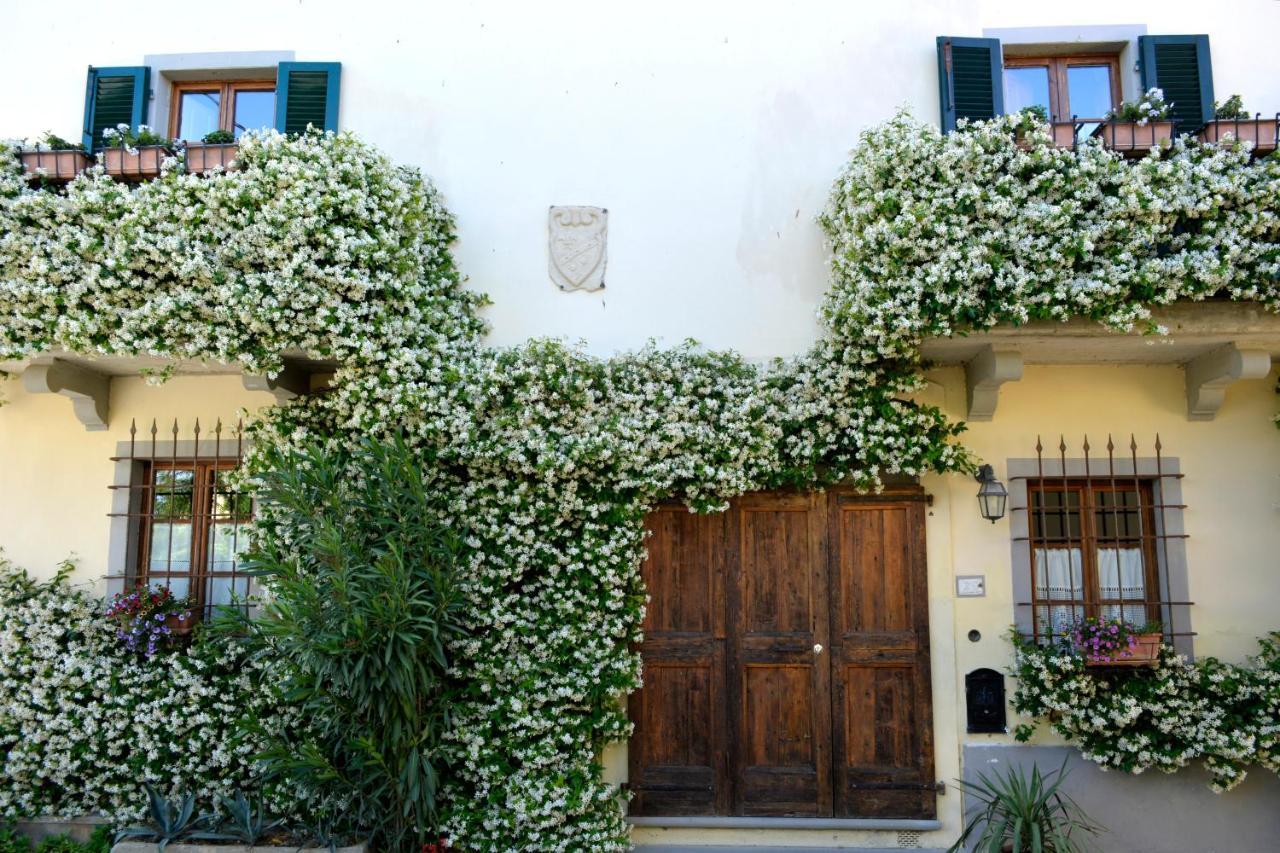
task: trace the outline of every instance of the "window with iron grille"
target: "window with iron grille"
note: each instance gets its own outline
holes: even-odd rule
[[[1008,459],[1014,554],[1014,589],[1019,611],[1016,622],[1021,633],[1044,643],[1062,640],[1082,619],[1121,620],[1132,626],[1158,626],[1167,641],[1184,653],[1190,653],[1190,612],[1181,491],[1182,474],[1177,460],[1166,457],[1157,435],[1153,455],[1140,456],[1136,439],[1131,437],[1127,447],[1118,447],[1109,436],[1101,454],[1085,439],[1072,456],[1064,438],[1053,452],[1037,441],[1035,458]]]
[[[127,540],[123,564],[115,574],[117,589],[141,585],[169,588],[176,597],[190,597],[198,612],[207,617],[217,606],[244,600],[250,593],[251,578],[244,574],[239,561],[248,543],[248,528],[254,512],[251,496],[239,491],[235,475],[243,449],[240,428],[224,432],[221,422],[202,440],[198,421],[189,438],[183,438],[176,422],[163,441],[154,422],[149,437],[138,438],[136,428],[132,428],[127,453],[114,458],[119,467],[114,488],[125,495],[122,506],[110,515],[124,521]]]
[[[1146,477],[1117,482],[1094,479],[1039,478],[1028,483],[1031,564],[1033,573],[1032,603],[1036,636],[1062,636],[1082,617],[1120,619],[1132,625],[1161,622],[1158,600],[1158,565],[1153,546],[1155,533],[1153,483]]]

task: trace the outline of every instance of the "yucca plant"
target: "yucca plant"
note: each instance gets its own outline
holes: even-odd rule
[[[1033,764],[1029,777],[1024,769],[1010,766],[1004,773],[980,774],[977,782],[958,780],[961,788],[981,806],[976,810],[972,810],[961,836],[948,853],[966,850],[971,843],[974,853],[1078,853],[1092,849],[1087,837],[1098,834],[1103,828],[1089,819],[1075,801],[1060,790],[1068,772],[1065,760],[1058,770],[1044,774]]]

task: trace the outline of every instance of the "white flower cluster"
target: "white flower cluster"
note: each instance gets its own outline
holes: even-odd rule
[[[827,333],[806,356],[764,368],[690,344],[597,360],[556,342],[537,341],[503,352],[481,346],[480,298],[461,288],[447,249],[453,225],[429,185],[349,137],[252,137],[241,150],[242,171],[201,178],[172,174],[130,190],[96,173],[76,181],[64,196],[27,191],[14,171],[0,200],[0,355],[61,347],[87,352],[144,353],[272,366],[291,347],[340,360],[332,392],[272,410],[255,427],[259,445],[406,433],[429,461],[431,487],[447,495],[470,550],[468,636],[452,649],[455,671],[468,684],[449,735],[458,762],[444,802],[449,835],[473,851],[628,849],[618,790],[601,780],[599,749],[629,732],[623,697],[640,683],[639,660],[631,650],[643,618],[644,515],[657,501],[674,498],[708,510],[748,490],[778,486],[812,487],[843,480],[874,488],[885,475],[962,469],[972,461],[953,440],[962,427],[909,399],[920,383],[919,345],[924,337],[1043,317],[1089,316],[1125,329],[1148,318],[1147,305],[1223,293],[1277,307],[1277,161],[1251,162],[1238,148],[1184,148],[1132,165],[1089,144],[1078,153],[1053,149],[1044,130],[1031,130],[1029,150],[1017,146],[1014,118],[970,127],[948,137],[902,115],[863,135],[822,219],[833,246],[833,285],[822,314]],[[265,509],[259,534],[294,541],[307,532],[282,529]]]
[[[1052,729],[1077,745],[1085,757],[1101,765],[1137,774],[1151,768],[1170,773],[1199,760],[1211,774],[1214,791],[1227,791],[1245,778],[1247,766],[1256,764],[1280,773],[1280,633],[1261,641],[1261,651],[1248,666],[1229,665],[1210,658],[1193,663],[1165,647],[1155,668],[1117,671],[1088,668],[1081,657],[1065,650],[1018,643],[1015,673],[1018,680],[1013,699],[1014,708],[1028,717],[1049,719]],[[1018,739],[1027,740],[1035,729],[1026,724],[1017,730]]]
[[[74,179],[62,194],[27,187],[11,148],[0,149],[0,345],[0,358],[17,358],[55,348],[88,353],[142,355],[243,364],[251,372],[279,368],[282,353],[291,350],[347,361],[364,351],[401,339],[401,327],[435,326],[436,314],[456,315],[452,327],[480,326],[468,316],[475,297],[464,294],[446,254],[452,225],[433,188],[413,170],[397,168],[350,135],[289,138],[270,132],[241,137],[237,169],[208,178],[170,170],[160,179],[132,186],[112,180],[99,166]]]
[[[266,727],[290,725],[290,712],[272,692],[261,662],[250,660],[229,645],[207,644],[147,660],[126,651],[103,616],[103,603],[67,585],[64,571],[51,583],[38,584],[0,558],[0,779],[0,818],[46,814],[72,816],[97,812],[120,822],[140,817],[146,808],[144,782],[168,793],[195,791],[205,804],[238,788],[249,789],[262,742],[238,723],[248,718]]]

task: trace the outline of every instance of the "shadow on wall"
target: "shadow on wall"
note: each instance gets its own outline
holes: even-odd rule
[[[1280,849],[1280,777],[1265,768],[1253,767],[1245,781],[1229,793],[1215,794],[1209,787],[1209,776],[1196,765],[1171,775],[1153,771],[1136,776],[1116,771],[1105,771],[1070,747],[971,745],[964,747],[964,779],[976,782],[979,773],[1001,771],[1012,765],[1029,769],[1034,762],[1043,771],[1056,770],[1068,755],[1069,776],[1063,787],[1090,818],[1109,830],[1098,838],[1096,848],[1111,853],[1272,853]]]

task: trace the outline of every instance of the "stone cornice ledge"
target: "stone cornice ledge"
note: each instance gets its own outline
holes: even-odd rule
[[[666,817],[636,816],[627,818],[628,823],[636,827],[747,829],[836,830],[883,831],[935,831],[943,828],[940,820],[902,819],[767,817],[678,816]]]

